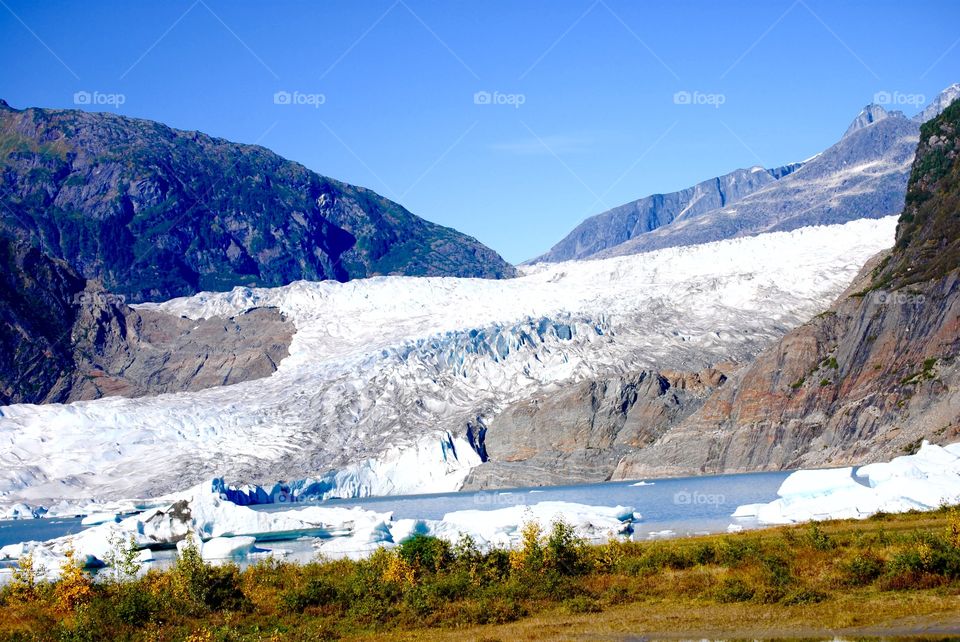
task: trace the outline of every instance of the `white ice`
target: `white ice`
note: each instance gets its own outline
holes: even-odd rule
[[[479,459],[465,438],[466,423],[493,417],[511,402],[579,380],[648,368],[697,369],[719,361],[747,359],[791,328],[823,310],[872,255],[891,244],[896,221],[891,217],[728,240],[605,260],[536,265],[511,280],[380,277],[347,282],[297,282],[281,288],[238,288],[226,293],[207,293],[147,306],[191,318],[236,314],[255,306],[276,306],[296,324],[289,355],[269,378],[206,390],[133,399],[112,398],[62,405],[14,405],[0,408],[0,505],[29,504],[108,502],[119,497],[154,497],[215,476],[234,482],[272,483],[278,479],[318,478],[330,482],[330,497],[456,490]]]
[[[960,504],[960,443],[940,447],[924,441],[917,454],[898,457],[889,462],[866,465],[856,470],[849,468],[826,470],[804,470],[793,473],[785,480],[778,491],[779,498],[767,504],[752,504],[738,507],[732,516],[742,518],[755,518],[762,524],[784,524],[827,519],[864,518],[879,512],[896,513],[911,510],[931,510],[943,505]]]

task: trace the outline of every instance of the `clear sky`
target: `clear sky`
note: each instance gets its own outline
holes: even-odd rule
[[[371,188],[425,218],[470,233],[515,263],[542,253],[587,216],[648,194],[675,190],[739,167],[774,166],[806,158],[833,144],[862,107],[883,91],[910,116],[945,86],[960,79],[960,2],[779,0],[766,2],[579,0],[359,0],[254,2],[233,0],[77,1],[0,0],[0,96],[17,108],[36,106],[111,110],[241,142],[258,143],[323,174]]]

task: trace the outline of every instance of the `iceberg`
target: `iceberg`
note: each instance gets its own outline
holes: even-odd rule
[[[481,546],[513,547],[519,542],[523,525],[534,520],[546,531],[558,518],[571,525],[576,535],[592,541],[601,541],[630,533],[635,516],[633,507],[607,507],[555,501],[513,506],[485,511],[477,509],[449,512],[440,520],[393,519],[392,512],[378,512],[357,507],[323,506],[319,505],[268,512],[235,503],[224,493],[222,480],[213,480],[168,497],[170,503],[121,519],[111,513],[96,516],[96,524],[81,532],[42,542],[27,542],[0,547],[0,560],[14,561],[30,552],[47,570],[48,578],[56,578],[69,550],[90,568],[102,567],[116,543],[132,540],[141,551],[140,561],[148,565],[152,560],[151,549],[181,549],[189,542],[196,546],[203,558],[211,561],[240,560],[285,553],[270,549],[271,543],[311,537],[313,548],[323,556],[361,558],[381,547],[392,547],[418,534],[432,535],[455,543],[463,535],[469,535]]]
[[[791,474],[778,489],[778,499],[766,504],[740,505],[732,515],[736,518],[754,518],[761,524],[786,524],[828,519],[861,519],[880,512],[896,513],[912,510],[932,510],[941,506],[960,503],[960,443],[940,447],[924,440],[917,454],[898,457],[890,461],[866,465],[857,469],[803,470]]]

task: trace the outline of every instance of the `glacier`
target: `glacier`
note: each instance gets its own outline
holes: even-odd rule
[[[895,216],[660,250],[626,257],[522,267],[519,278],[499,281],[461,278],[376,277],[344,283],[300,281],[278,288],[240,288],[141,306],[192,319],[234,315],[256,307],[276,307],[297,326],[288,355],[269,378],[199,391],[135,398],[111,398],[60,405],[13,405],[0,408],[0,506],[107,502],[122,498],[160,497],[215,477],[262,486],[261,493],[280,479],[319,498],[450,491],[458,489],[469,471],[483,461],[483,423],[512,402],[581,380],[656,367],[694,370],[723,361],[742,361],[823,309],[847,286],[869,257],[893,243]]]

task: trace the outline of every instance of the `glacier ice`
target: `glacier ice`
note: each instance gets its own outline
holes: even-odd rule
[[[297,328],[287,356],[269,378],[206,390],[133,399],[111,398],[67,404],[6,406],[0,418],[0,505],[105,502],[121,497],[155,497],[213,477],[265,485],[280,479],[304,481],[318,497],[338,497],[456,490],[482,458],[476,434],[466,435],[468,425],[478,426],[514,401],[572,382],[647,368],[697,369],[721,361],[746,359],[791,328],[822,310],[852,279],[868,257],[891,244],[896,221],[891,217],[728,240],[607,260],[535,265],[523,269],[520,278],[500,281],[456,278],[379,277],[347,282],[297,282],[280,288],[236,288],[229,292],[202,294],[144,306],[191,318],[236,314],[257,306],[277,306]]]
[[[912,510],[931,510],[945,504],[960,504],[960,442],[942,447],[924,441],[916,454],[898,457],[889,462],[870,464],[856,469],[802,470],[791,474],[783,483],[778,491],[779,498],[767,504],[751,504],[738,507],[732,516],[756,518],[761,524],[787,524],[814,520],[864,518],[879,512],[897,513]]]

